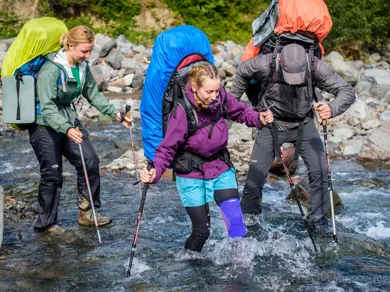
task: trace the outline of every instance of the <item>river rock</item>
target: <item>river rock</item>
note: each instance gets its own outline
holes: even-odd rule
[[[381,125],[380,121],[376,120],[369,120],[367,121],[362,123],[362,125],[363,129],[368,130],[377,128]]]
[[[103,73],[106,80],[107,81],[109,81],[111,79],[111,75],[114,69],[111,67],[103,63],[103,64],[98,65],[101,69]]]
[[[121,87],[112,86],[108,86],[107,89],[107,91],[115,93],[121,93],[123,90],[123,88]]]
[[[371,63],[378,62],[381,58],[380,54],[378,53],[374,53],[370,55],[369,58],[369,59]]]
[[[383,113],[381,113],[380,117],[379,117],[381,121],[388,122],[390,121],[390,110],[388,110],[384,111]]]
[[[110,65],[113,69],[119,70],[121,67],[122,60],[124,59],[123,55],[117,50],[111,50],[108,55],[105,59],[105,62]]]
[[[119,78],[109,83],[109,86],[122,88],[122,89],[124,88],[126,84],[125,85],[125,80],[123,78]]]
[[[111,39],[105,43],[104,44],[101,48],[101,50],[99,54],[100,57],[103,58],[107,56],[109,54],[112,49],[117,47],[117,44],[115,40],[113,39]]]
[[[215,63],[216,68],[221,68],[224,61],[224,58],[219,56],[215,56],[214,61],[214,65]]]
[[[377,98],[380,99],[389,97],[390,93],[390,72],[386,71],[387,70],[373,69],[369,69],[364,71],[361,75],[361,80],[365,80],[371,82],[373,85],[371,89],[371,94]]]
[[[355,140],[350,140],[344,150],[343,153],[344,156],[357,156],[360,152],[363,144],[363,140],[361,139],[353,139]]]
[[[390,160],[390,122],[382,124],[382,126],[372,131],[367,140],[363,144],[361,150],[359,154],[359,158],[363,160],[380,160],[385,162]]]
[[[144,76],[143,72],[139,69],[137,69],[134,76],[132,83],[132,87],[133,87],[135,91],[141,90],[143,88],[144,80]]]
[[[298,196],[303,206],[308,210],[309,210],[310,206],[310,189],[309,180],[307,176],[304,176],[300,182],[296,184],[296,188]],[[333,190],[333,203],[335,211],[335,213],[340,213],[343,208],[344,210],[344,205],[337,191]],[[286,198],[286,199],[295,203],[296,201],[293,191],[290,191],[290,192]],[[330,208],[327,213],[327,216],[330,217],[331,213]]]
[[[293,144],[291,143],[284,143],[282,146],[282,151],[283,157],[286,163],[288,170],[290,174],[294,174],[298,166],[298,161],[293,161],[294,156],[295,152],[295,148]],[[278,156],[277,157],[272,164],[272,165],[269,172],[274,174],[277,175],[286,175],[286,173],[284,169],[284,167]]]
[[[346,81],[352,85],[355,85],[359,79],[359,73],[358,69],[356,69],[354,65],[349,63],[345,62],[343,57],[340,53],[333,51],[323,59],[331,66],[333,70],[337,73]]]
[[[230,127],[229,128],[229,142],[232,143],[238,142],[236,143],[252,141],[252,129],[248,128],[245,124],[236,123],[232,123]]]
[[[342,128],[334,129],[333,133],[334,137],[337,137],[343,139],[348,139],[353,137],[355,133],[354,132],[352,129],[348,128],[344,127],[346,128]]]
[[[125,85],[126,86],[130,86],[132,83],[134,79],[135,74],[129,74],[123,77]]]
[[[97,84],[100,91],[104,91],[107,89],[108,83],[105,76],[101,66],[91,66],[90,69],[93,76],[96,81]]]
[[[124,58],[121,63],[121,68],[124,69],[128,68],[131,69],[135,67],[136,66],[136,62],[135,59],[131,58]]]
[[[354,181],[353,180],[353,184],[363,187],[374,189],[382,188],[383,189],[388,189],[388,185],[386,183],[379,179],[375,178],[369,178],[365,179],[358,179]]]
[[[124,35],[121,35],[116,38],[117,48],[123,55],[129,54],[133,54],[132,48],[133,44],[129,41],[128,41]]]
[[[0,247],[1,249],[3,238],[4,220],[4,191],[1,185],[0,187]]]

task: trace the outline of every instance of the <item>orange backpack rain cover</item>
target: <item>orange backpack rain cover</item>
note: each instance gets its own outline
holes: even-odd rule
[[[279,18],[276,26],[274,30],[275,34],[279,35],[285,32],[290,32],[294,34],[300,31],[308,31],[314,33],[317,37],[323,56],[324,54],[324,48],[320,42],[325,38],[331,29],[332,25],[332,20],[324,0],[279,0]],[[242,62],[248,60],[256,56],[259,52],[261,47],[254,47],[252,39],[246,49],[242,58]]]

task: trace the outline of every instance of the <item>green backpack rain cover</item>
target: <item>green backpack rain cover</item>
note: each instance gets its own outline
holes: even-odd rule
[[[46,60],[45,55],[52,52],[60,50],[60,45],[59,41],[62,34],[68,30],[64,22],[52,17],[44,17],[30,20],[24,26],[8,50],[5,57],[2,68],[3,102],[3,121],[10,124],[15,128],[22,130],[24,124],[33,123],[35,120],[37,100],[35,86],[39,71]]]

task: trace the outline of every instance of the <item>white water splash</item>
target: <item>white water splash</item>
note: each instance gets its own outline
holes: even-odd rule
[[[384,226],[385,222],[383,221],[379,221],[376,226],[369,227],[366,234],[370,237],[376,239],[386,239],[390,238],[390,228],[388,228]]]
[[[137,258],[134,258],[133,261],[131,269],[131,277],[140,277],[140,274],[151,269],[150,266],[147,265],[146,262],[142,261]],[[127,260],[123,265],[127,270],[129,262],[129,257]]]
[[[7,162],[5,162],[0,168],[0,174],[10,173],[13,172],[14,168],[11,163]]]

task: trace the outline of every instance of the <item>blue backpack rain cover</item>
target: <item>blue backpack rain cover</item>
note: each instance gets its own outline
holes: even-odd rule
[[[210,43],[206,36],[201,30],[189,25],[184,25],[170,29],[159,34],[155,41],[151,61],[147,71],[140,108],[142,121],[142,136],[144,148],[144,153],[148,160],[153,160],[155,156],[155,150],[163,139],[163,107],[164,95],[171,77],[180,61],[185,57],[191,54],[196,53],[205,57],[210,63],[214,63],[214,58],[212,54]]]

